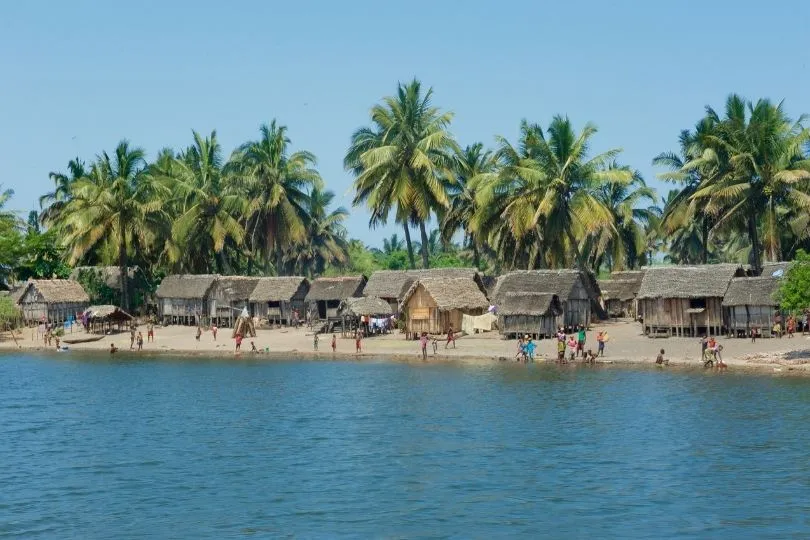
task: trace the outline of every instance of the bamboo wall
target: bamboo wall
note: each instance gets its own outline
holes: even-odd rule
[[[162,320],[166,323],[189,324],[201,323],[200,319],[208,314],[208,304],[206,300],[199,299],[160,298],[159,301],[159,314]]]
[[[752,327],[757,327],[760,331],[760,335],[765,336],[769,336],[774,323],[773,322],[774,315],[778,312],[777,308],[773,306],[732,306],[726,308],[726,319],[728,330],[739,332],[744,331],[748,333]]]
[[[456,333],[461,330],[463,314],[472,315],[479,315],[483,313],[484,309],[466,310],[443,310],[438,307],[433,299],[420,284],[404,306],[404,310],[407,315],[406,320],[406,332],[411,335],[426,332],[430,334],[445,334],[451,325]]]
[[[687,313],[690,308],[690,298],[672,298],[642,299],[638,300],[639,314],[642,318],[645,333],[665,333],[674,336],[722,335],[725,326],[724,321],[722,303],[722,298],[718,297],[704,298],[706,307],[702,313]]]
[[[80,320],[79,315],[84,312],[90,303],[73,302],[67,303],[48,303],[40,301],[21,303],[21,308],[24,320],[27,322],[41,322],[43,321],[60,324],[72,318],[75,320]]]
[[[562,323],[562,316],[556,317],[552,315],[542,316],[520,315],[501,315],[498,319],[499,328],[502,335],[509,337],[528,334],[532,336],[551,336],[555,334],[558,328]]]

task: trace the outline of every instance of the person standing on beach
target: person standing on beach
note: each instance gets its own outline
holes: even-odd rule
[[[572,361],[576,358],[578,350],[578,342],[574,335],[572,334],[567,342],[570,354],[570,360]]]
[[[362,352],[362,334],[360,330],[358,329],[356,333],[355,340],[356,338],[356,353],[358,354]]]
[[[235,337],[235,352],[240,352],[242,340],[243,340],[243,337],[241,333],[237,333]]]
[[[524,341],[522,335],[518,337],[518,339],[515,360],[518,361],[522,358],[525,353],[525,346]]]
[[[420,337],[420,344],[422,355],[423,361],[427,361],[427,354],[428,336],[426,332],[422,332],[421,336]]]
[[[598,347],[597,356],[604,356],[605,342],[605,334],[603,331],[599,331],[596,338],[597,339]]]
[[[585,358],[586,331],[584,326],[579,326],[579,329],[577,333],[577,352],[582,354],[583,358]]]
[[[319,336],[318,332],[315,332],[313,336],[313,342],[314,350],[318,352]]]
[[[705,358],[705,353],[708,346],[708,339],[706,335],[703,335],[703,336],[701,340],[701,358]]]
[[[142,351],[143,347],[143,342],[144,342],[142,333],[138,331],[137,340],[137,349],[138,351]]]
[[[213,340],[216,341],[217,339],[217,335],[218,327],[214,324],[212,324],[211,329]]]
[[[557,355],[558,362],[563,363],[565,359],[565,355],[566,343],[564,339],[557,339],[557,349],[558,357]]]
[[[529,338],[525,346],[526,356],[526,362],[534,362],[535,352],[536,346],[532,339],[533,338]]]
[[[133,325],[131,326],[130,335],[131,341],[130,350],[133,350],[134,348],[136,336],[136,327],[137,326]]]
[[[334,333],[332,337],[331,344],[332,352],[335,353],[336,351],[336,336]]]
[[[756,342],[757,334],[759,330],[757,326],[753,326],[750,331],[750,335],[752,344]]]
[[[199,342],[202,334],[202,331],[200,326],[198,326],[197,329],[195,338],[197,342]]]
[[[455,344],[455,340],[454,331],[452,326],[451,324],[448,328],[447,335],[447,340],[445,345],[445,349],[447,349],[450,343],[452,342],[454,350],[456,348]]]
[[[789,316],[786,323],[786,327],[787,333],[789,338],[793,338],[796,328],[796,322],[795,318],[791,315],[792,316]]]
[[[147,342],[154,342],[154,326],[150,321],[147,326]]]

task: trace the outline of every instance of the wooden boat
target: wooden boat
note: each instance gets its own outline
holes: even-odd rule
[[[65,337],[61,339],[61,343],[72,344],[70,345],[77,344],[86,343],[98,341],[104,338],[106,336],[102,334],[103,335],[94,335],[78,337]]]

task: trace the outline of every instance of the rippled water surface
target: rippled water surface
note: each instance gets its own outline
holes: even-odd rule
[[[553,367],[497,365],[482,367],[373,363],[287,362],[272,363],[226,360],[138,360],[86,357],[74,352],[52,356],[0,356],[0,535],[55,538],[390,537],[621,537],[810,537],[810,380],[801,379],[616,369],[557,369]]]

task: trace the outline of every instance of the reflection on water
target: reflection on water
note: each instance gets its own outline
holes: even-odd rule
[[[33,537],[133,537],[314,536],[601,537],[644,538],[667,536],[748,537],[810,535],[805,516],[810,467],[807,456],[810,380],[681,372],[501,365],[475,367],[365,363],[220,361],[211,359],[135,360],[70,355],[0,356],[0,532]]]

